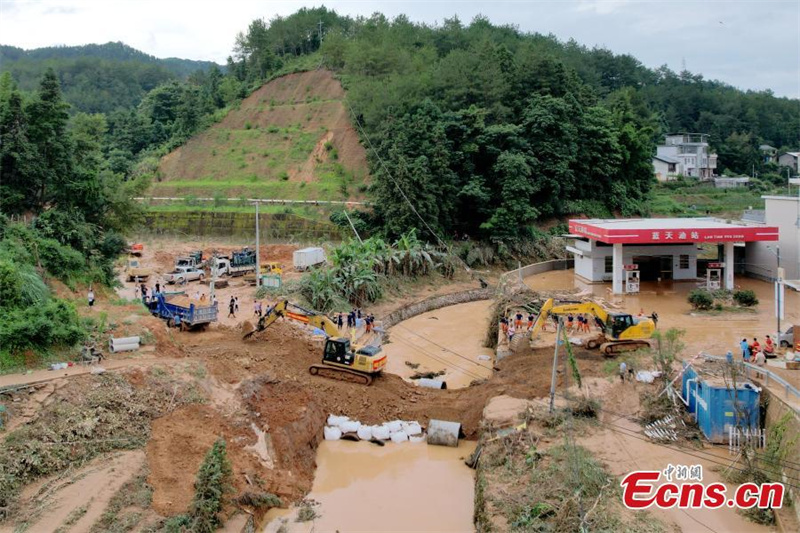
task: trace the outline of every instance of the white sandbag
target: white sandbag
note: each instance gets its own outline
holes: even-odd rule
[[[420,435],[416,436],[412,435],[413,436],[409,436],[409,441],[412,443],[420,443],[425,442],[426,439],[425,435]]]
[[[398,431],[391,434],[391,438],[392,442],[399,443],[408,441],[409,439],[408,435],[404,432],[402,431]]]
[[[337,427],[329,427],[325,426],[324,429],[324,439],[332,441],[340,440],[342,435],[342,431]]]
[[[413,435],[417,435],[422,433],[422,429],[419,423],[415,421],[411,422],[403,423],[403,431],[407,433],[409,436]]]
[[[356,433],[361,426],[361,423],[358,421],[354,421],[348,420],[338,425],[339,429],[344,433]]]
[[[373,438],[373,431],[371,426],[362,425],[358,428],[357,433],[359,439],[368,441]]]
[[[337,427],[341,424],[349,420],[349,417],[345,416],[338,416],[331,414],[327,420],[327,425],[333,427]]]
[[[380,440],[388,440],[391,436],[391,432],[387,426],[383,425],[381,426],[377,426],[373,427],[373,438]]]
[[[389,432],[394,433],[402,430],[402,422],[398,420],[387,422],[385,425],[389,428]]]

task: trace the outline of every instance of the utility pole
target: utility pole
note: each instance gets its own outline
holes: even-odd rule
[[[346,207],[343,211],[350,225],[360,244],[363,244],[363,241],[360,236],[354,225],[347,212],[347,211]]]
[[[256,289],[260,288],[261,284],[260,273],[260,240],[259,207],[260,202],[256,201],[255,204],[255,221],[256,243],[255,245],[256,249]]]
[[[556,339],[554,351],[554,356],[552,368],[549,411],[552,415],[554,411],[554,404],[557,370],[557,364],[559,345],[561,341],[562,320],[559,316],[556,334]]]
[[[777,335],[776,340],[780,347],[781,331],[781,316],[783,309],[782,310],[783,287],[783,274],[780,265],[780,246],[779,243],[776,247],[777,267],[777,276],[775,288],[776,288],[776,307],[777,329]]]

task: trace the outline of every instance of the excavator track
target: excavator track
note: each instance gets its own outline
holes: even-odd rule
[[[312,365],[309,369],[310,374],[338,380],[359,383],[368,386],[372,383],[373,377],[367,374],[349,369],[320,364],[318,365]]]
[[[637,350],[650,348],[650,344],[645,340],[625,340],[621,341],[617,341],[604,343],[600,346],[600,350],[603,355],[607,357],[612,357],[620,353],[628,352]]]

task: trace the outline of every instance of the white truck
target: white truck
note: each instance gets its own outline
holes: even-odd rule
[[[183,284],[189,281],[198,280],[202,282],[205,276],[205,272],[199,268],[188,266],[178,266],[172,272],[164,275],[164,279],[167,284]]]
[[[300,271],[305,271],[322,264],[325,263],[326,259],[323,248],[319,247],[311,247],[297,250],[293,253],[293,262],[295,270]]]
[[[256,268],[255,262],[251,264],[237,265],[233,264],[228,257],[217,257],[212,259],[212,261],[216,261],[217,275],[220,276],[241,276],[249,272],[255,272]]]

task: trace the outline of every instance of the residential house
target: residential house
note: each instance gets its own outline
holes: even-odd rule
[[[800,169],[799,165],[800,159],[800,152],[788,152],[781,154],[778,158],[778,162],[779,166],[783,167],[787,167],[791,168],[793,174],[797,174],[800,173]]]
[[[653,159],[654,170],[658,179],[663,182],[672,179],[679,175],[697,178],[708,181],[714,177],[717,166],[717,154],[711,152],[709,147],[707,134],[684,133],[666,135],[664,145],[657,145],[657,152]],[[674,164],[674,168],[670,170],[670,164]]]
[[[771,163],[777,161],[778,149],[772,146],[765,144],[758,146],[764,163]]]

